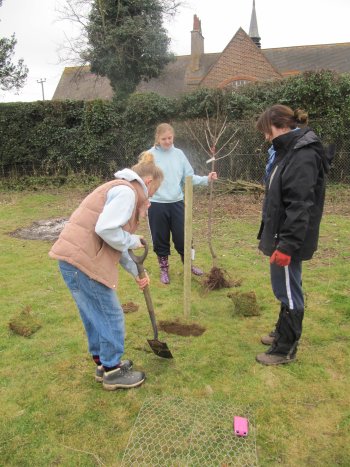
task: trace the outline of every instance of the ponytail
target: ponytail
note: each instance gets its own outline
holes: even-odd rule
[[[163,180],[164,176],[162,171],[155,163],[153,154],[149,151],[145,151],[140,154],[139,158],[138,163],[130,168],[142,178],[149,176],[151,176],[155,182],[159,182],[159,185]]]
[[[271,133],[271,127],[273,126],[277,128],[288,128],[292,130],[296,128],[299,125],[306,125],[308,121],[308,114],[304,110],[298,109],[293,111],[290,107],[278,104],[271,107],[261,114],[256,124],[258,131],[269,134]]]

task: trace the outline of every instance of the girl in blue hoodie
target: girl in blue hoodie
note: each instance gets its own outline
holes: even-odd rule
[[[157,255],[160,268],[160,279],[163,284],[169,284],[169,265],[168,258],[170,254],[170,233],[176,250],[180,255],[183,262],[184,257],[184,204],[183,185],[187,176],[192,176],[193,185],[208,185],[209,181],[217,179],[216,171],[209,173],[208,176],[199,176],[194,174],[194,171],[183,151],[174,146],[174,128],[165,122],[157,126],[155,133],[155,144],[149,151],[154,155],[155,163],[162,171],[164,175],[163,181],[156,193],[150,198],[151,204],[148,212],[149,222],[153,243],[153,249]],[[193,274],[198,275],[202,275],[203,271],[193,265],[191,268]]]

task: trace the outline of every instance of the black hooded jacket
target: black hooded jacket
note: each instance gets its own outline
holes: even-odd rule
[[[275,138],[273,144],[276,154],[270,174],[266,182],[266,189],[260,230],[258,235],[259,243],[259,248],[264,254],[269,256],[277,249],[297,260],[307,260],[312,258],[313,254],[317,249],[319,233],[319,228],[323,211],[325,195],[326,175],[329,170],[330,162],[319,139],[309,127],[289,132]]]

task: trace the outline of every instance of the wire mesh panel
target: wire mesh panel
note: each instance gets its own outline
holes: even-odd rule
[[[122,466],[155,467],[175,467],[232,466],[249,467],[258,465],[256,449],[256,436],[252,410],[249,406],[244,408],[221,402],[199,399],[188,399],[153,397],[145,401],[141,408],[133,428],[123,457]],[[241,416],[249,419],[249,434],[245,437],[239,437],[234,434],[233,427],[233,416]]]

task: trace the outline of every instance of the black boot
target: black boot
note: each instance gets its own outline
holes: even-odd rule
[[[260,363],[267,365],[275,365],[289,363],[295,360],[298,344],[302,331],[302,323],[304,314],[304,310],[290,310],[287,306],[283,304],[281,310],[280,316],[276,330],[274,341],[269,349],[264,353],[256,355],[256,360]]]

